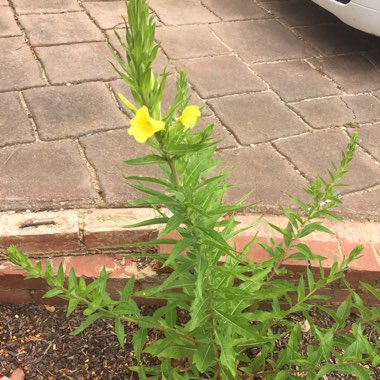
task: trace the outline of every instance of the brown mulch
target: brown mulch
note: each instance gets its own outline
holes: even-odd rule
[[[76,311],[67,319],[65,313],[65,307],[59,306],[52,307],[37,305],[0,305],[0,373],[9,374],[13,369],[20,367],[26,372],[26,380],[53,380],[68,379],[83,380],[87,379],[96,380],[113,380],[138,379],[128,368],[136,363],[131,342],[132,335],[136,328],[132,325],[126,327],[126,344],[124,348],[120,347],[115,336],[113,327],[110,321],[98,321],[78,336],[69,336],[70,332],[82,322],[82,316],[80,311]],[[314,317],[319,326],[328,327],[331,322],[328,317],[317,312]],[[325,379],[332,380],[344,379],[348,380],[356,378],[348,375],[332,374]],[[144,365],[154,365],[159,363],[148,355],[144,355],[143,359]],[[380,335],[370,329],[367,334],[373,342],[380,339]],[[150,332],[149,340],[154,342],[158,337],[155,332]],[[380,368],[374,368],[375,374],[373,379],[380,379]],[[154,310],[150,307],[146,307],[142,310],[144,314],[149,314]],[[296,315],[291,318],[300,322],[302,318]],[[308,336],[307,332],[303,337],[307,344]],[[278,347],[281,348],[285,342],[278,342]],[[180,319],[185,320],[187,315],[182,315]]]

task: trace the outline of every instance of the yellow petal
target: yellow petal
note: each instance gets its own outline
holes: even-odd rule
[[[196,124],[201,114],[200,110],[198,106],[187,106],[183,111],[181,117],[180,115],[179,121],[184,125],[186,129],[189,128],[193,128]]]
[[[149,112],[146,106],[144,106],[137,110],[135,117],[130,122],[131,126],[128,130],[129,134],[135,137],[136,141],[140,143],[145,143],[147,139],[151,137],[158,131],[164,128],[165,125],[163,121],[153,119],[149,116]]]

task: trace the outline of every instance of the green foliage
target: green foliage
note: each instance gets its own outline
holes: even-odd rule
[[[125,338],[125,321],[140,326],[133,339],[136,358],[140,364],[142,351],[161,358],[162,366],[145,368],[141,365],[134,367],[140,379],[216,379],[259,378],[271,380],[292,379],[318,379],[332,372],[348,373],[362,379],[371,379],[371,372],[366,365],[378,366],[380,362],[379,346],[370,342],[363,331],[369,325],[379,333],[380,308],[369,309],[345,280],[345,274],[351,262],[360,255],[362,247],[355,248],[349,257],[337,262],[327,271],[320,265],[316,272],[309,266],[296,284],[287,279],[287,270],[282,264],[287,259],[321,263],[324,257],[310,249],[301,239],[316,231],[329,234],[334,233],[322,225],[321,218],[340,220],[334,210],[341,202],[337,191],[353,157],[358,136],[354,133],[338,166],[333,165],[326,180],[319,176],[306,190],[310,202],[291,197],[296,207],[282,209],[288,220],[286,228],[270,225],[284,237],[281,242],[260,243],[272,258],[262,263],[254,263],[246,257],[256,239],[252,239],[242,251],[237,251],[228,242],[241,231],[233,214],[248,207],[242,201],[226,206],[223,200],[227,189],[226,174],[218,169],[219,162],[214,157],[216,143],[211,137],[214,126],[210,125],[202,130],[193,130],[184,120],[189,100],[185,73],[181,72],[177,84],[177,94],[165,117],[161,116],[161,101],[167,74],[156,75],[151,71],[158,47],[154,41],[154,23],[145,0],[129,0],[128,4],[128,19],[125,42],[117,35],[125,49],[125,60],[116,56],[121,69],[115,69],[131,88],[134,105],[121,95],[121,99],[135,112],[145,105],[154,119],[164,121],[165,127],[147,140],[152,152],[146,156],[127,161],[129,165],[156,165],[162,170],[162,178],[131,176],[126,178],[130,185],[147,196],[132,203],[137,206],[149,206],[157,209],[158,217],[133,226],[145,226],[159,223],[165,226],[158,240],[132,245],[136,247],[161,244],[173,244],[171,254],[141,254],[136,256],[158,259],[171,272],[160,285],[140,291],[135,290],[132,278],[114,301],[106,291],[108,275],[104,269],[98,279],[88,283],[82,278],[77,279],[73,269],[66,280],[61,266],[56,275],[50,266],[33,265],[25,255],[14,247],[8,249],[8,259],[30,273],[29,278],[44,278],[51,288],[44,297],[57,296],[68,300],[68,316],[79,305],[85,305],[83,323],[72,332],[78,334],[98,319],[113,319],[118,342],[123,346]],[[335,310],[324,305],[329,298],[320,291],[339,281],[345,281],[351,295]],[[167,301],[151,316],[142,316],[132,297],[146,297]],[[332,327],[326,328],[314,324],[312,312],[317,307],[335,321]],[[290,317],[296,313],[301,314],[310,327],[312,338],[305,342],[300,323]],[[147,346],[147,328],[162,331],[162,338]],[[190,319],[183,325],[177,325],[177,314],[180,310],[188,312]],[[363,287],[380,301],[380,291],[363,283]],[[346,321],[354,308],[360,314],[352,326]],[[178,231],[178,239],[165,238],[170,231]],[[275,344],[280,341],[286,342],[280,348]]]

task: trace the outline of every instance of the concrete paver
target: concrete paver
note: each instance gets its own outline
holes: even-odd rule
[[[346,103],[339,97],[329,97],[327,98],[306,100],[298,103],[293,103],[291,106],[310,126],[317,129],[330,127],[341,126],[356,121],[353,112],[348,108]]]
[[[331,162],[338,162],[341,158],[341,152],[349,140],[343,131],[329,129],[331,130],[323,130],[278,141],[274,143],[281,153],[288,157],[307,178],[312,179],[318,175],[327,176],[327,169],[331,169]],[[343,193],[351,192],[357,190],[361,190],[379,184],[380,180],[380,167],[367,155],[358,149],[350,167],[349,173],[345,176],[345,182],[349,185],[339,190]]]
[[[93,43],[84,43],[68,45],[61,45],[45,47],[37,47],[36,51],[42,62],[45,68],[48,79],[54,84],[60,84],[84,81],[99,80],[107,81],[117,77],[116,73],[105,58],[110,54],[105,43],[91,42]]]
[[[285,62],[262,64],[257,64],[252,67],[284,100],[289,101],[294,101],[304,99],[339,94],[340,92],[336,85],[304,61],[290,61]]]
[[[211,27],[220,38],[227,44],[248,63],[263,62],[270,60],[275,60],[310,57],[312,53],[311,49],[302,41],[295,36],[292,32],[274,20],[268,20],[240,21],[232,23],[212,24]]]
[[[45,83],[40,73],[38,65],[32,54],[32,53],[21,37],[13,37],[9,38],[1,38],[0,41],[0,91],[9,91],[21,89],[29,87],[45,85]]]
[[[232,1],[228,0],[202,0],[202,3],[215,14],[225,21],[230,21],[252,19],[257,19],[268,18],[269,16],[265,11],[252,1],[242,0],[236,0]]]
[[[164,51],[168,54],[171,59],[192,58],[205,56],[229,54],[228,48],[219,41],[211,32],[210,28],[206,25],[184,25],[177,27],[161,27],[157,29],[156,34],[157,38],[162,44]]]
[[[89,171],[81,157],[77,143],[70,141],[60,141],[60,142],[27,144],[0,150],[0,161],[2,165],[0,180],[0,187],[1,209],[24,209],[33,208],[37,205],[61,206],[68,205],[93,205],[97,199],[97,195],[92,187]]]
[[[348,96],[343,97],[343,99],[354,114],[356,122],[363,123],[369,123],[373,122],[380,121],[380,101],[373,96],[366,94],[362,94],[364,95]]]
[[[311,2],[306,2],[302,0],[292,0],[288,1],[263,2],[263,7],[277,18],[291,26],[304,26],[332,22],[336,22],[336,18],[328,12],[322,8],[317,7]]]
[[[60,139],[70,137],[77,137],[87,133],[124,127],[128,126],[128,119],[117,107],[110,95],[110,92],[104,83],[95,83],[86,83],[75,86],[58,86],[43,88],[32,89],[24,92],[26,102],[36,123],[39,135],[44,140]]]
[[[101,41],[105,39],[100,30],[96,27],[85,13],[81,12],[68,12],[70,13],[56,14],[43,14],[25,15],[18,17],[25,30],[30,42],[33,46],[54,45],[71,43],[97,41]]]
[[[202,98],[207,98],[233,94],[254,91],[266,90],[267,86],[245,65],[234,56],[218,56],[214,57],[207,57],[189,60],[180,60],[175,62],[175,66],[179,69],[184,68],[187,72],[191,83]]]
[[[277,138],[308,131],[308,128],[300,119],[275,96],[270,93],[256,93],[252,94],[243,94],[214,99],[209,101],[217,115],[226,126],[235,132],[240,143],[246,145],[268,141]]]
[[[101,29],[112,29],[118,26],[124,25],[124,21],[123,18],[127,20],[127,12],[124,1],[110,1],[104,2],[88,2],[84,3],[86,9],[90,15],[95,21]]]
[[[26,0],[12,0],[15,9],[18,14],[29,14],[34,13],[38,14],[45,13],[57,13],[69,11],[80,11],[81,8],[76,0],[32,0],[34,1]]]
[[[142,195],[136,190],[129,188],[123,176],[143,174],[149,176],[156,176],[160,169],[156,166],[146,165],[143,169],[143,173],[141,173],[141,168],[134,166],[128,166],[124,164],[124,161],[150,152],[149,147],[144,144],[139,144],[129,137],[127,129],[123,130],[100,133],[81,138],[80,141],[84,148],[86,156],[91,164],[97,168],[97,173],[102,191],[108,204],[119,206],[127,206],[126,201],[139,198]]]
[[[350,93],[366,92],[380,89],[380,72],[368,61],[363,57],[359,55],[346,55],[342,56],[327,57],[319,59],[320,69],[336,81],[338,85],[346,91]]]
[[[380,162],[380,147],[379,143],[380,139],[380,123],[377,123],[369,125],[363,126],[360,129],[360,135],[359,144],[367,151],[376,159]],[[348,131],[351,132],[353,131]]]
[[[296,29],[298,34],[305,40],[323,53],[328,54],[335,54],[362,51],[368,50],[371,46],[370,42],[366,40],[362,33],[356,31],[341,23],[336,23],[338,24],[324,25],[322,29],[320,26],[301,27]]]
[[[174,98],[176,72],[184,66],[188,71],[191,98],[189,103],[204,106],[201,126],[213,121],[216,125],[215,137],[222,140],[220,146],[224,162],[240,167],[232,175],[231,182],[238,187],[228,195],[234,198],[255,187],[254,199],[260,211],[277,212],[279,203],[288,204],[287,193],[302,197],[302,190],[315,175],[324,173],[331,159],[338,160],[350,133],[360,127],[360,147],[346,181],[352,185],[344,189],[342,214],[350,217],[380,219],[380,155],[379,151],[380,111],[380,39],[351,29],[309,0],[256,1],[240,0],[150,0],[151,11],[158,23],[156,37],[162,44],[154,70],[161,73],[166,65],[170,73],[162,109],[166,110]],[[0,0],[1,13],[0,28],[0,161],[0,196],[2,209],[45,209],[63,207],[125,206],[125,200],[139,196],[126,185],[122,174],[141,173],[141,168],[127,168],[123,161],[147,151],[147,147],[134,142],[127,132],[129,113],[114,96],[118,89],[130,98],[130,93],[108,62],[114,60],[107,47],[106,39],[119,54],[124,55],[111,29],[116,26],[124,36],[122,16],[126,13],[123,0],[92,1],[66,0],[11,0]],[[157,175],[157,167],[143,167],[144,174]]]
[[[14,18],[13,12],[12,11],[10,7],[5,6],[0,9],[1,14],[0,23],[0,37],[20,36],[21,35],[21,31],[18,26]]]
[[[34,141],[34,136],[33,129],[26,114],[24,112],[17,93],[13,93],[9,92],[0,94],[0,146],[5,146],[9,144],[32,142]]]
[[[302,190],[307,184],[306,180],[299,174],[295,172],[287,161],[280,156],[271,146],[263,145],[253,147],[245,147],[230,151],[223,151],[219,156],[223,162],[223,168],[237,168],[230,174],[229,181],[235,185],[227,194],[227,200],[232,201],[238,199],[252,191],[254,192],[251,198],[258,202],[258,206],[263,208],[274,208],[280,204],[289,206],[292,204],[288,196],[287,191],[300,198],[305,200],[305,195]],[[274,173],[282,173],[281,176],[277,175],[267,176],[267,172]],[[245,180],[241,181],[242,175],[243,172]]]
[[[150,5],[155,11],[161,21],[166,25],[174,25],[195,24],[215,22],[219,21],[219,18],[217,17],[205,7],[202,4],[200,0],[181,0],[180,6],[178,6],[178,0],[150,0]]]

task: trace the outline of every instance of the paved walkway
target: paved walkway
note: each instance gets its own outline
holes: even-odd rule
[[[343,189],[344,197],[343,215],[380,220],[380,39],[352,30],[308,0],[271,1],[257,0],[151,0],[151,6],[157,17],[157,37],[163,44],[156,66],[160,70],[167,64],[171,73],[165,105],[173,95],[175,71],[181,67],[187,68],[193,91],[193,102],[206,104],[204,122],[215,122],[218,127],[216,134],[223,139],[220,154],[226,163],[240,166],[231,177],[236,188],[228,196],[233,197],[254,187],[259,211],[277,212],[279,203],[288,204],[287,194],[302,195],[302,189],[318,173],[322,173],[330,161],[338,159],[355,122],[361,125],[360,147],[347,179],[350,185]],[[135,144],[127,135],[129,115],[115,99],[115,89],[125,89],[108,62],[112,58],[106,44],[107,40],[118,50],[112,27],[122,28],[121,14],[125,14],[124,1],[28,0],[0,0],[0,206],[2,210],[47,209],[81,207],[104,207],[125,206],[125,200],[138,196],[124,184],[122,173],[130,174],[132,170],[123,164],[124,160],[142,153],[146,146]]]

